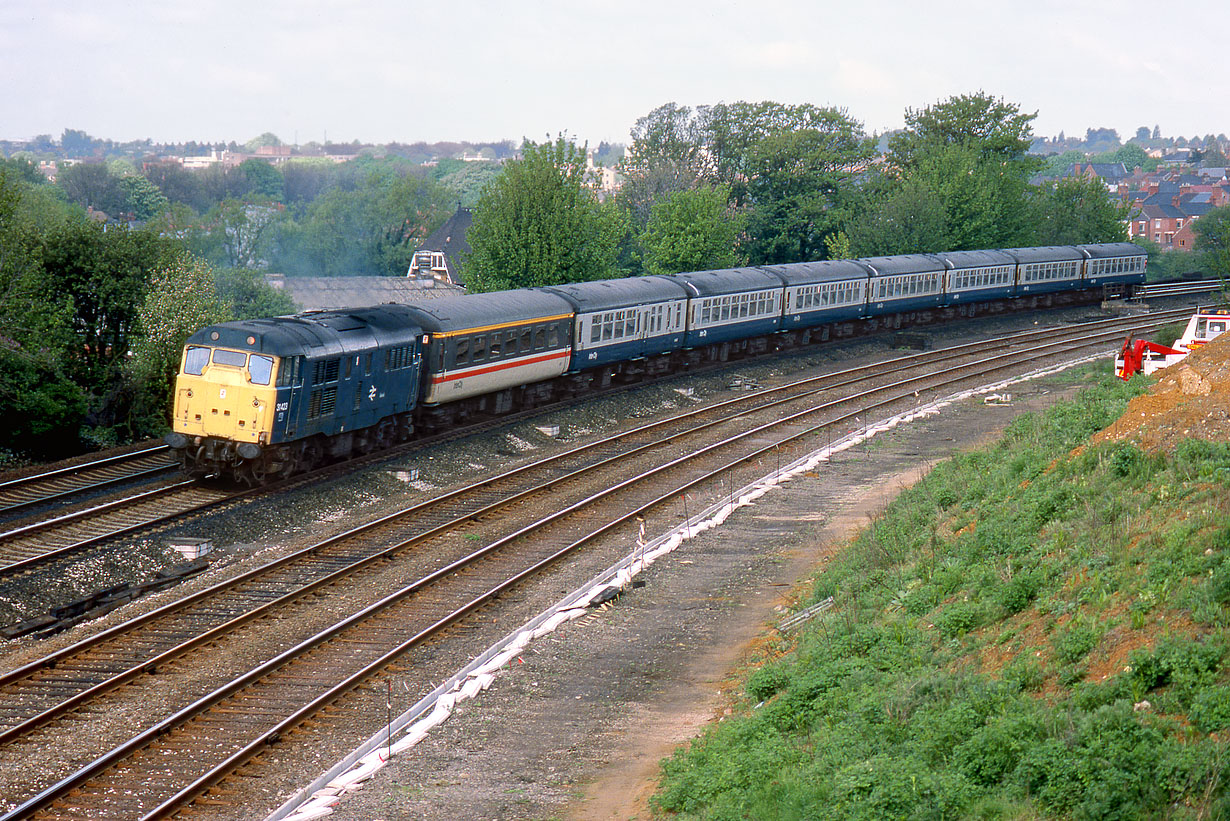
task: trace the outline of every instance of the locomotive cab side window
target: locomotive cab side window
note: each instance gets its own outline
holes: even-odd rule
[[[251,383],[261,385],[269,385],[271,380],[273,369],[274,361],[272,357],[256,354],[252,354],[249,359],[248,365],[249,377]]]
[[[211,350],[206,347],[190,346],[186,349],[184,364],[184,373],[190,375],[202,375],[205,367],[209,362]]]
[[[276,384],[279,387],[288,387],[299,382],[301,370],[302,357],[289,357],[280,360]]]

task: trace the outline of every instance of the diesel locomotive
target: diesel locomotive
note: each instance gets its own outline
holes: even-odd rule
[[[832,337],[1009,307],[1046,307],[1093,295],[1125,295],[1145,279],[1146,254],[1133,243],[950,252],[772,265],[598,281],[444,298],[413,305],[395,304],[217,324],[198,331],[187,340],[176,385],[171,432],[165,438],[190,476],[220,475],[254,485],[455,425],[476,416],[497,415],[573,396],[616,381],[632,381],[734,356],[789,348]]]

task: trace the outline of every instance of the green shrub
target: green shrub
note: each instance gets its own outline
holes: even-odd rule
[[[944,637],[953,638],[963,635],[978,626],[981,622],[982,613],[979,607],[973,602],[960,601],[948,605],[934,620],[935,626]]]
[[[764,664],[755,670],[749,678],[746,685],[746,691],[751,698],[758,701],[766,701],[785,687],[789,679],[787,671],[775,664]]]
[[[1042,585],[1041,574],[1035,571],[1016,572],[1009,580],[997,586],[992,596],[993,600],[1000,606],[1006,615],[1012,615],[1022,611],[1032,604],[1037,597]]]
[[[983,786],[992,786],[1000,783],[1016,769],[1024,752],[1037,739],[1039,729],[1031,719],[1017,716],[1003,717],[981,728],[954,750],[954,762],[965,777],[975,784]]]
[[[1084,658],[1097,644],[1100,639],[1100,632],[1090,625],[1082,623],[1073,622],[1064,630],[1055,634],[1051,640],[1052,648],[1057,658],[1061,661],[1070,664],[1074,664]]]
[[[1230,688],[1225,685],[1218,685],[1201,690],[1194,698],[1188,711],[1189,717],[1196,728],[1202,732],[1208,733],[1230,728]]]

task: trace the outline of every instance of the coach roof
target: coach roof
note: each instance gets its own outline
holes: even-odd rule
[[[451,297],[406,307],[417,316],[423,328],[432,332],[443,333],[498,325],[526,323],[564,316],[571,317],[573,310],[571,305],[560,296],[540,289],[502,291]]]
[[[979,268],[1009,265],[1014,265],[1015,261],[1011,256],[1001,251],[989,250],[965,251],[945,252],[934,254],[934,256],[944,261],[953,269]]]
[[[546,286],[540,289],[557,295],[567,300],[577,312],[582,313],[623,308],[687,298],[687,292],[682,284],[668,276],[646,276]]]
[[[781,288],[783,284],[782,278],[762,268],[744,267],[675,274],[670,277],[687,288],[690,295],[705,296],[741,293],[771,288]]]
[[[944,270],[946,266],[938,257],[927,254],[911,254],[907,255],[871,257],[859,260],[872,268],[873,276],[885,276],[938,271]]]
[[[869,274],[869,268],[855,260],[826,260],[820,261],[775,265],[762,267],[782,278],[788,286],[793,286],[840,281],[865,280]]]

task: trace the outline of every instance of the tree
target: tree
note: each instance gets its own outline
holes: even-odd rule
[[[1040,245],[1067,245],[1093,243],[1124,242],[1127,238],[1126,220],[1131,207],[1112,196],[1100,180],[1086,177],[1069,177],[1039,191],[1037,232],[1034,242]]]
[[[941,198],[921,180],[916,178],[907,180],[875,201],[863,216],[852,223],[848,231],[849,255],[857,257],[936,252],[948,250],[947,215]]]
[[[77,341],[67,361],[69,372],[78,383],[103,395],[113,380],[130,347],[129,337],[152,270],[174,259],[181,251],[180,243],[147,230],[107,229],[92,220],[82,218],[65,221],[42,238],[42,256],[50,287],[57,302],[69,302],[73,307],[72,327]]]
[[[667,274],[732,267],[738,262],[735,247],[740,230],[740,221],[728,206],[728,191],[717,187],[704,187],[696,189],[676,192],[654,204],[641,243],[645,250],[645,269],[652,274]]]
[[[1017,247],[1031,244],[1033,233],[1028,180],[1032,163],[1003,159],[994,153],[989,155],[970,145],[952,144],[940,149],[928,151],[921,155],[907,180],[912,180],[937,199],[943,208],[945,229],[944,248],[951,250],[969,250],[1002,247]]]
[[[1017,106],[981,92],[970,95],[959,95],[921,110],[906,109],[906,128],[890,137],[888,155],[890,163],[900,169],[909,169],[922,161],[923,157],[949,146],[962,146],[974,150],[979,159],[994,159],[1006,162],[1017,162],[1023,159],[1032,142],[1032,123],[1038,114],[1022,114]]]
[[[1149,128],[1145,126],[1142,126],[1137,128],[1135,135],[1135,141],[1144,142],[1149,140],[1151,133]]]
[[[692,109],[672,102],[658,107],[645,116],[638,119],[631,132],[633,142],[617,167],[625,179],[618,196],[620,204],[628,212],[635,230],[643,230],[655,202],[674,193],[694,188],[701,179],[710,174],[709,156],[706,149],[708,141],[702,118],[693,115]]]
[[[1113,161],[1123,163],[1126,169],[1131,170],[1137,168],[1143,168],[1148,164],[1149,158],[1144,149],[1134,143],[1128,143],[1119,148],[1113,155]]]
[[[29,159],[24,157],[12,157],[10,158],[0,158],[0,172],[6,173],[10,182],[14,183],[21,182],[32,185],[40,185],[46,183],[46,179],[39,170],[37,165]]]
[[[279,146],[284,145],[278,136],[270,132],[265,132],[251,139],[244,144],[244,149],[249,153],[255,153],[261,147]]]
[[[247,269],[221,269],[213,272],[213,284],[217,298],[225,308],[229,319],[243,320],[287,315],[296,312],[296,304],[286,291],[272,287],[261,273]]]
[[[123,193],[119,185],[119,179],[102,163],[79,163],[58,169],[56,183],[64,193],[66,198],[84,208],[92,208],[110,214],[117,213],[123,207]]]
[[[874,142],[862,135],[860,124],[835,109],[812,109],[805,114],[812,127],[778,131],[761,138],[752,148],[747,164],[748,238],[744,245],[748,260],[754,264],[799,262],[826,257],[825,238],[837,232],[854,209],[859,196],[854,177],[874,155]]]
[[[1116,130],[1112,128],[1088,128],[1085,140],[1086,145],[1085,150],[1092,154],[1113,151],[1120,147],[1121,143],[1119,136]]]
[[[132,214],[133,218],[139,221],[146,221],[152,218],[169,205],[168,199],[146,177],[135,174],[119,178],[119,187],[123,197],[123,210]]]
[[[330,160],[323,158],[304,158],[289,161],[281,169],[284,201],[289,205],[307,205],[321,195],[332,182],[333,178],[334,165]]]
[[[273,238],[271,267],[292,275],[332,276],[345,275],[400,275],[406,272],[416,243],[441,224],[453,210],[455,195],[435,183],[402,173],[395,165],[376,164],[358,179],[343,180],[312,202],[299,222],[280,221]]]
[[[227,319],[227,310],[215,293],[212,270],[205,262],[181,256],[158,267],[151,272],[144,299],[137,311],[131,358],[127,364],[127,373],[132,383],[132,413],[116,415],[128,429],[123,431],[126,438],[150,435],[166,431],[169,420],[167,416],[184,343],[188,336],[203,327]]]
[[[71,303],[54,292],[42,264],[37,222],[29,216],[30,186],[0,166],[0,407],[4,408],[5,425],[0,426],[0,448],[42,458],[68,455],[77,441],[77,429],[85,409],[84,393],[69,379],[62,364],[72,346]]]
[[[97,150],[101,148],[101,141],[97,140],[81,130],[65,129],[60,140],[61,149],[66,157],[72,158],[92,156]]]
[[[153,163],[145,166],[144,175],[162,194],[169,202],[187,205],[199,213],[206,211],[212,205],[206,197],[196,174],[185,169],[177,163]]]
[[[1205,253],[1205,262],[1209,270],[1225,283],[1230,280],[1230,206],[1222,206],[1211,210],[1193,224],[1193,229],[1196,235],[1196,249]]]
[[[284,212],[278,204],[266,201],[251,202],[228,197],[205,215],[201,224],[202,229],[191,234],[190,249],[215,264],[233,268],[253,268],[266,266],[273,252],[271,248],[275,227],[284,217]]]
[[[618,243],[626,230],[622,213],[612,205],[599,202],[594,192],[584,187],[585,152],[561,135],[553,142],[523,144],[523,158],[507,163],[503,174],[491,182],[475,206],[473,224],[467,235],[472,251],[464,263],[464,277],[471,290],[487,291],[601,279],[614,275]]]
[[[238,170],[243,176],[247,182],[249,192],[256,197],[276,201],[281,201],[283,197],[283,176],[281,172],[269,163],[259,159],[247,159],[238,166]]]

